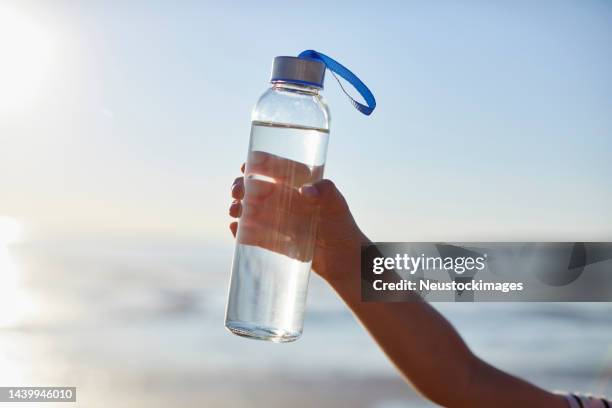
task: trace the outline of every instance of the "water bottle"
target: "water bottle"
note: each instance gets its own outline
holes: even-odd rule
[[[301,337],[308,284],[314,251],[318,208],[307,203],[300,195],[300,187],[320,180],[323,176],[330,130],[330,112],[321,96],[326,68],[350,81],[367,101],[368,107],[352,99],[355,107],[368,115],[376,104],[372,94],[349,70],[323,54],[310,50],[302,53],[297,57],[283,56],[276,57],[273,62],[270,88],[262,95],[253,110],[250,141],[244,172],[245,194],[242,204],[242,211],[238,224],[226,314],[225,327],[238,336],[277,342],[289,342]]]

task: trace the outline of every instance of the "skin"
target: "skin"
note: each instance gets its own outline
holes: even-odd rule
[[[454,408],[517,408],[567,408],[564,398],[544,390],[495,368],[474,355],[451,324],[429,304],[423,301],[386,303],[380,302],[362,302],[360,288],[360,245],[370,242],[357,225],[343,196],[330,180],[319,180],[318,169],[311,169],[301,164],[260,152],[253,152],[241,169],[244,176],[236,178],[231,189],[233,200],[228,211],[231,217],[240,219],[241,227],[237,238],[239,242],[263,247],[299,259],[308,259],[313,256],[313,270],[331,285],[402,374],[424,397],[442,406]],[[297,251],[295,247],[304,247],[311,233],[316,230],[316,239],[313,247]],[[252,175],[261,175],[274,179],[275,183],[254,179]],[[237,236],[238,222],[232,222],[229,227],[233,235]]]

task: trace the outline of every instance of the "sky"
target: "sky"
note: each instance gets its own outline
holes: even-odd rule
[[[362,229],[375,241],[532,240],[612,240],[612,75],[612,2],[603,1],[462,1],[402,1],[377,4],[370,2],[278,2],[46,1],[0,0],[0,204],[1,228],[15,230],[17,223],[23,240],[49,240],[96,237],[192,241],[231,246],[227,212],[231,186],[247,153],[251,108],[267,87],[272,59],[278,55],[296,55],[304,49],[316,49],[335,58],[354,71],[374,92],[379,106],[370,118],[357,113],[329,76],[323,93],[333,114],[326,175],[340,187]]]

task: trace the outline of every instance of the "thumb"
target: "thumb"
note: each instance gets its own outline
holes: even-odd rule
[[[300,192],[303,197],[310,202],[320,206],[321,215],[342,213],[348,211],[348,206],[344,198],[333,182],[327,179],[323,179],[311,184],[305,185],[300,188]]]

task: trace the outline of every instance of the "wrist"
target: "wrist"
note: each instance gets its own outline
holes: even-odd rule
[[[330,286],[348,303],[352,303],[361,299],[361,251],[364,245],[372,243],[360,230],[352,242],[346,242],[342,249],[337,248],[333,251],[335,260],[331,266],[330,264],[328,269],[334,272],[326,274],[323,277]]]
[[[360,250],[358,249],[354,251],[358,254],[350,257],[351,261],[347,264],[342,265],[336,273],[326,278],[325,280],[344,301],[350,306],[361,300],[361,273]]]

